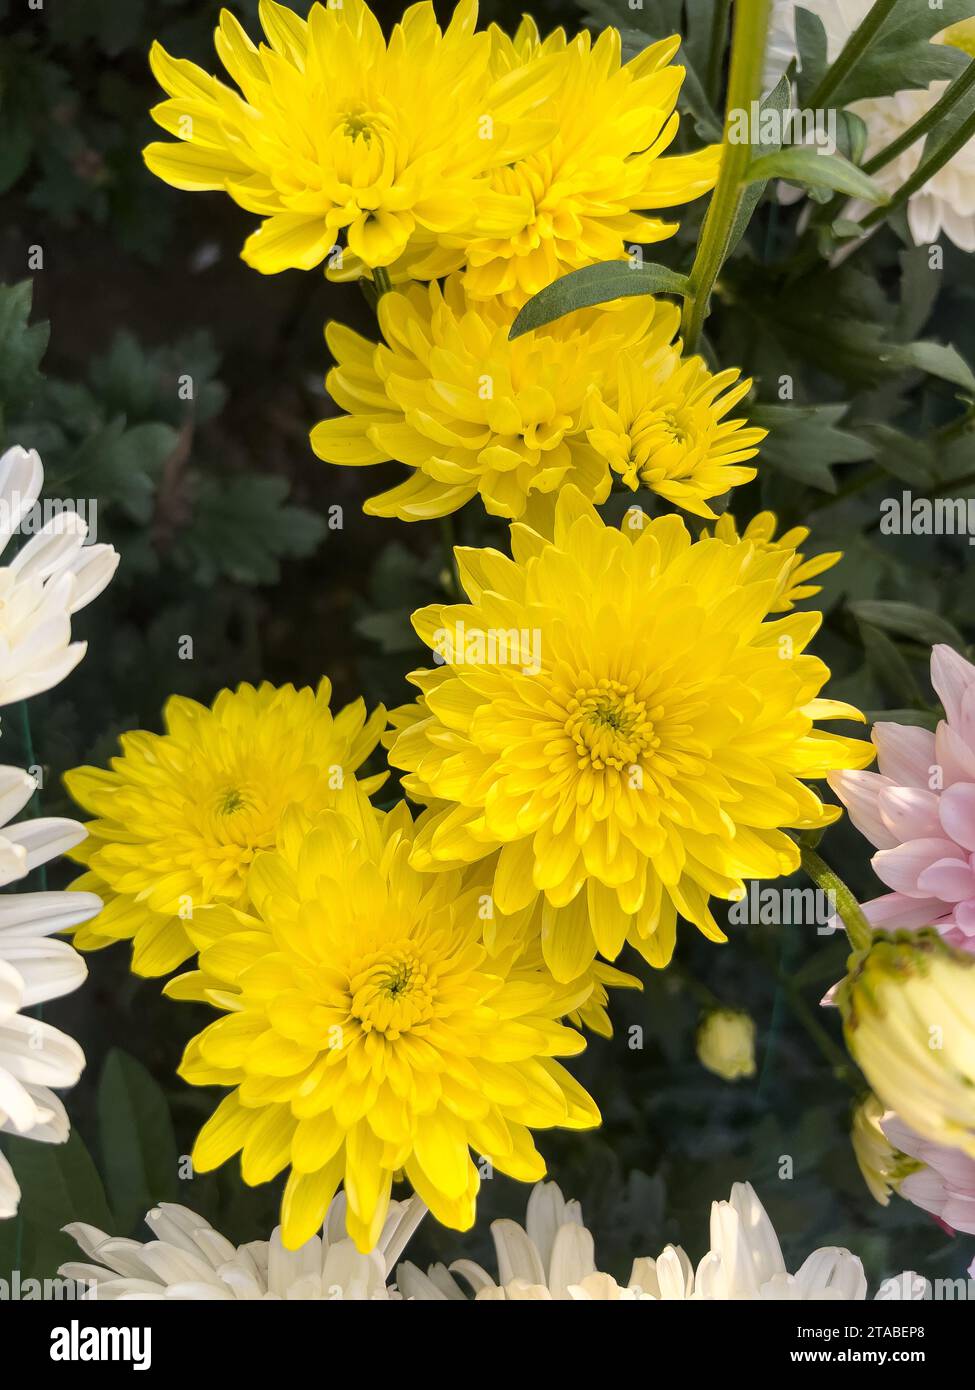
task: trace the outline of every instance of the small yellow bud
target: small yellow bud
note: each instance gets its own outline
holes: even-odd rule
[[[697,1052],[699,1060],[706,1069],[728,1081],[755,1075],[755,1023],[747,1013],[722,1008],[707,1015],[699,1029],[697,1037]]]

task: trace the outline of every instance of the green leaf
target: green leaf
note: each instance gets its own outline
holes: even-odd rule
[[[820,187],[877,202],[887,202],[887,196],[877,183],[840,154],[827,154],[809,146],[793,146],[762,157],[752,163],[748,172],[749,181],[764,181],[774,178],[784,179],[809,187]]]
[[[853,462],[872,457],[873,451],[870,445],[860,437],[838,427],[848,408],[844,405],[795,406],[759,403],[749,409],[749,423],[766,429],[770,432],[761,446],[760,457],[762,467],[771,467],[791,478],[828,492],[836,492],[836,484],[830,469],[835,464]]]
[[[799,71],[797,75],[797,93],[799,107],[803,106],[807,95],[817,87],[828,67],[828,44],[825,28],[820,17],[800,5],[794,9],[796,45],[799,57]]]
[[[145,423],[126,429],[124,419],[116,418],[89,436],[75,453],[70,465],[62,474],[62,478],[79,477],[90,494],[97,496],[100,501],[118,506],[135,522],[145,524],[151,519],[157,480],[165,462],[177,445],[177,431],[168,425],[160,423]]]
[[[42,385],[39,367],[49,342],[50,326],[45,322],[30,325],[29,321],[32,302],[32,281],[26,280],[11,286],[0,285],[0,425],[12,408],[21,414]]]
[[[891,426],[878,423],[866,423],[861,426],[861,432],[873,445],[878,461],[889,474],[903,482],[924,488],[931,486],[935,480],[935,464],[933,447],[927,441],[915,439],[902,433]]]
[[[975,394],[975,375],[970,367],[953,346],[926,341],[919,341],[914,343],[894,346],[886,350],[880,359],[902,369],[915,368],[961,387],[967,392]]]
[[[920,690],[905,656],[885,632],[867,621],[858,618],[858,625],[868,663],[884,687],[913,706],[923,707],[924,703]]]
[[[582,268],[561,277],[527,301],[516,317],[508,336],[513,339],[556,320],[577,309],[605,303],[624,297],[658,294],[684,295],[688,285],[687,277],[660,265],[633,266],[627,261],[611,261]]]
[[[956,628],[938,613],[907,602],[882,600],[860,600],[849,603],[849,610],[857,620],[914,640],[926,647],[939,642],[945,643],[963,654],[967,652],[967,644]]]
[[[65,1144],[49,1144],[5,1134],[4,1147],[22,1192],[18,1217],[0,1224],[0,1231],[14,1233],[20,1221],[20,1269],[24,1277],[43,1278],[54,1276],[60,1263],[80,1255],[76,1243],[63,1234],[61,1228],[70,1222],[81,1221],[110,1232],[112,1219],[98,1171],[79,1134],[73,1128]]]
[[[311,554],[325,536],[325,523],[311,511],[287,503],[288,481],[278,476],[247,474],[228,480],[194,476],[189,482],[191,523],[176,531],[172,544],[172,561],[191,573],[196,583],[209,586],[221,575],[243,584],[275,584],[280,576],[279,559],[285,556],[302,557]]]
[[[115,1234],[129,1235],[151,1207],[159,1202],[176,1199],[178,1152],[168,1106],[163,1092],[143,1065],[124,1051],[114,1047],[105,1060],[97,1095],[97,1110],[103,1169],[115,1220]]]
[[[965,66],[966,54],[947,45],[931,43],[934,36],[954,22],[971,16],[971,0],[942,0],[936,5],[920,0],[898,0],[873,42],[844,80],[833,98],[833,104],[840,106],[868,97],[885,96],[906,89],[927,87],[932,81],[952,78]]]

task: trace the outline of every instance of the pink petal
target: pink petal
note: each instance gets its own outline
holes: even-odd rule
[[[930,768],[935,761],[935,736],[931,731],[920,727],[883,722],[874,725],[871,737],[878,751],[878,766],[881,773],[897,784],[929,789]]]
[[[938,899],[907,897],[899,893],[893,893],[876,898],[861,907],[870,925],[881,930],[913,930],[933,924],[945,911],[945,904]]]
[[[958,782],[945,789],[939,800],[939,810],[940,822],[944,832],[960,846],[970,851],[975,850],[975,782]]]
[[[948,721],[953,724],[960,722],[962,710],[962,700],[967,690],[975,684],[975,668],[952,648],[944,644],[937,644],[932,648],[931,665],[931,682],[944,707]]]
[[[889,1111],[881,1117],[880,1126],[885,1136],[895,1148],[912,1157],[918,1157],[924,1142],[919,1135],[905,1123],[901,1117],[895,1113]]]
[[[954,909],[954,920],[958,927],[967,935],[975,935],[975,898],[959,903]]]
[[[879,851],[870,861],[879,878],[890,888],[914,898],[930,897],[931,893],[921,888],[918,881],[921,874],[940,860],[953,858],[957,853],[956,846],[947,840],[934,838],[925,838],[906,842],[892,849]]]
[[[946,902],[960,902],[972,897],[975,893],[975,875],[968,861],[952,857],[939,860],[918,875],[918,887],[927,894],[936,896]]]
[[[962,738],[958,732],[943,721],[937,727],[935,738],[935,762],[942,769],[943,786],[947,787],[959,782],[975,782],[975,751]]]
[[[975,747],[975,686],[971,686],[965,693],[962,700],[961,716],[957,726],[957,731],[969,747]]]
[[[878,849],[892,848],[905,837],[894,834],[883,824],[878,807],[878,800],[884,789],[893,789],[897,786],[889,778],[867,771],[842,771],[831,774],[827,779],[833,791],[846,807],[851,820],[858,830]]]
[[[884,824],[894,836],[897,842],[928,837],[939,837],[944,833],[939,818],[939,797],[933,792],[913,787],[892,787],[881,790],[878,799],[878,809]]]

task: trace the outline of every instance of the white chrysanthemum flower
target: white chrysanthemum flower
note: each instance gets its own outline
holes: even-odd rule
[[[844,1248],[826,1247],[812,1252],[794,1276],[787,1271],[775,1229],[751,1185],[735,1183],[729,1201],[712,1203],[710,1230],[711,1248],[698,1267],[693,1297],[706,1300],[754,1300],[791,1301],[826,1300],[861,1301],[866,1298],[867,1284],[860,1260]]]
[[[942,233],[963,251],[975,252],[975,140],[974,136],[908,200],[907,219],[913,241],[919,245],[929,245],[938,241]],[[870,99],[854,103],[851,109],[867,124],[868,136],[865,157],[870,157],[889,144],[929,111],[946,90],[948,83],[940,80],[925,89],[901,91],[890,97]],[[925,142],[923,138],[871,176],[889,197],[913,175],[922,157]],[[847,209],[846,216],[858,219],[873,205],[855,200]]]
[[[79,1044],[59,1030],[21,1011],[74,991],[87,976],[85,962],[67,941],[49,938],[98,914],[103,904],[94,894],[79,892],[0,893],[0,1130],[43,1142],[65,1143],[70,1129],[64,1107],[51,1088],[62,1089],[75,1085],[85,1064]],[[36,819],[11,826],[6,823],[26,805],[37,784],[25,773],[10,767],[0,767],[0,885],[11,883],[86,838],[82,824],[59,818]],[[0,1219],[12,1216],[17,1210],[20,1189],[5,1157],[0,1153]]]
[[[119,555],[110,544],[86,544],[88,524],[73,510],[58,512],[22,546],[7,565],[0,565],[0,707],[52,688],[76,666],[86,652],[85,642],[71,643],[70,618],[104,590],[118,566]],[[0,554],[36,504],[43,482],[43,468],[38,453],[15,446],[0,456]]]
[[[397,1269],[397,1286],[404,1297],[423,1301],[467,1299],[466,1284],[477,1300],[565,1301],[865,1300],[868,1288],[860,1260],[846,1249],[829,1247],[813,1252],[794,1275],[788,1273],[773,1226],[750,1184],[734,1184],[729,1201],[711,1204],[711,1249],[695,1270],[682,1248],[668,1245],[658,1259],[635,1259],[626,1286],[596,1268],[593,1237],[583,1224],[579,1203],[565,1201],[556,1184],[540,1183],[530,1194],[525,1229],[509,1219],[491,1223],[498,1265],[497,1280],[476,1263],[465,1260],[431,1267],[426,1274],[408,1262]],[[922,1297],[926,1284],[905,1273],[889,1283],[899,1289],[917,1287],[915,1294],[886,1292],[885,1297]]]
[[[768,36],[764,77],[764,87],[767,92],[774,87],[797,56],[796,25],[796,11],[799,6],[798,0],[773,0]],[[850,35],[859,25],[872,7],[873,0],[802,0],[801,8],[810,11],[822,21],[826,36],[828,62],[835,61]]]
[[[148,1242],[110,1237],[92,1226],[77,1222],[64,1228],[94,1263],[71,1262],[60,1267],[60,1276],[90,1285],[85,1298],[103,1300],[253,1301],[258,1300],[326,1301],[388,1300],[399,1295],[386,1281],[427,1209],[416,1195],[406,1202],[391,1202],[384,1229],[373,1251],[362,1255],[346,1233],[344,1193],[331,1203],[321,1236],[315,1236],[294,1252],[282,1245],[280,1227],[275,1228],[270,1240],[259,1240],[236,1247],[202,1217],[182,1206],[165,1203],[149,1212],[145,1219],[154,1239]]]
[[[943,233],[961,250],[975,251],[975,137],[908,200],[907,217],[912,239],[919,245],[935,243]],[[892,95],[865,99],[852,103],[849,109],[863,120],[867,129],[865,161],[892,142],[930,110],[948,88],[946,81],[937,81],[926,88],[900,91]],[[821,18],[827,36],[828,61],[833,62],[872,7],[872,0],[803,0],[802,7]],[[767,48],[765,78],[766,91],[775,85],[797,54],[795,23],[797,0],[775,0]],[[889,197],[913,175],[922,157],[925,143],[923,138],[871,176]],[[954,27],[936,39],[964,49],[972,41]],[[843,216],[857,221],[875,205],[857,199],[849,204]],[[780,185],[780,200],[791,203],[801,196],[799,190]]]

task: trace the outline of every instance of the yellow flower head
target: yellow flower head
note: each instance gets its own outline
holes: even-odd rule
[[[615,405],[598,396],[592,402],[593,427],[588,432],[589,441],[633,491],[642,485],[689,512],[714,520],[715,514],[706,501],[754,478],[757,469],[735,466],[754,456],[766,430],[746,427],[746,420],[723,418],[750,391],[751,380],[738,381],[739,371],[731,368],[712,376],[701,357],[681,358],[680,344],[665,343],[644,361],[634,354],[620,356]]]
[[[529,1132],[536,1127],[590,1128],[600,1122],[594,1102],[554,1058],[583,1050],[582,1036],[559,1021],[586,993],[557,985],[546,973],[491,961],[482,943],[477,895],[462,891],[461,874],[421,875],[408,864],[414,827],[404,804],[382,819],[352,785],[339,806],[311,823],[296,809],[284,816],[277,852],[258,856],[249,876],[252,916],[219,907],[197,914],[190,925],[204,977],[222,986],[227,1014],[189,1043],[179,1074],[193,1084],[234,1087],[201,1131],[193,1151],[194,1167],[208,1171],[240,1151],[244,1182],[261,1183],[290,1168],[282,1205],[283,1243],[295,1250],[317,1230],[340,1181],[345,1183],[348,1231],[363,1252],[372,1248],[383,1229],[394,1178],[403,1173],[440,1222],[461,1230],[472,1226],[480,1178],[475,1156],[520,1181],[536,1182],[546,1169]]]
[[[508,518],[522,517],[532,496],[552,493],[569,480],[594,501],[606,500],[613,479],[607,461],[586,437],[590,409],[602,390],[615,402],[617,360],[632,355],[639,369],[671,343],[680,317],[675,306],[646,297],[630,301],[615,312],[588,310],[570,314],[549,327],[509,341],[512,313],[497,301],[471,303],[464,294],[459,276],[450,276],[442,293],[436,283],[382,296],[378,311],[385,344],[374,345],[341,325],[330,324],[325,335],[338,364],[329,374],[326,385],[334,400],[350,414],[320,422],[312,432],[311,443],[318,456],[332,463],[362,465],[396,459],[415,470],[407,481],[365,503],[366,513],[417,520],[449,514],[479,493],[488,512]]]
[[[494,969],[546,970],[542,941],[543,898],[539,896],[525,908],[510,915],[500,912],[493,899],[492,890],[497,862],[496,855],[473,867],[464,884],[475,891],[482,920],[482,938],[491,960],[500,959]],[[613,1030],[608,1010],[609,988],[643,990],[643,984],[638,978],[594,958],[579,978],[568,983],[571,988],[578,990],[581,1003],[567,1015],[569,1021],[607,1038],[613,1037]],[[422,697],[415,704],[404,708],[425,710]]]
[[[473,299],[500,295],[515,308],[567,271],[596,262],[621,258],[628,243],[655,243],[676,232],[678,226],[644,214],[647,210],[673,207],[700,196],[713,185],[719,164],[717,147],[690,155],[662,157],[677,133],[676,101],[685,70],[670,63],[679,48],[679,37],[664,39],[622,64],[620,32],[608,27],[594,42],[587,31],[569,41],[561,28],[541,42],[535,22],[526,16],[513,39],[491,26],[493,72],[510,80],[554,61],[557,77],[534,114],[554,125],[552,139],[492,174],[496,192],[526,199],[527,213],[514,233],[480,235],[465,246],[467,291]]]
[[[313,4],[307,22],[273,0],[261,0],[259,10],[268,44],[254,45],[229,10],[222,11],[215,35],[216,52],[240,94],[189,61],[171,58],[157,42],[150,53],[153,72],[169,97],[151,111],[156,122],[182,143],[154,142],[145,149],[146,165],[165,182],[186,190],[224,190],[243,208],[265,219],[243,248],[244,260],[263,273],[315,266],[328,257],[341,232],[355,258],[367,267],[386,266],[400,257],[414,237],[465,237],[486,226],[499,235],[509,235],[527,216],[522,198],[499,196],[490,186],[488,174],[546,137],[546,129],[521,117],[544,93],[548,69],[525,74],[524,81],[496,82],[489,70],[491,40],[486,33],[475,36],[476,0],[461,0],[447,29],[441,32],[431,3],[411,5],[386,44],[378,22],[362,0],[343,0],[342,5]]]
[[[809,581],[834,566],[842,557],[842,552],[825,552],[806,559],[797,549],[807,540],[810,533],[807,527],[792,527],[775,540],[776,516],[770,511],[763,511],[750,520],[740,537],[734,518],[729,511],[722,514],[714,527],[714,536],[730,545],[746,544],[757,554],[774,554],[783,560],[789,556],[788,566],[783,570],[780,590],[770,608],[770,612],[789,612],[799,601],[820,593],[822,586],[809,584]]]
[[[124,938],[133,940],[133,971],[150,977],[171,972],[195,951],[187,929],[194,910],[216,902],[246,906],[248,870],[257,852],[275,847],[282,814],[293,803],[311,812],[326,808],[373,750],[387,721],[381,706],[368,719],[362,699],[331,715],[331,683],[323,679],[318,689],[243,685],[220,693],[210,709],[190,699],[171,697],[164,710],[165,734],[137,731],[121,735],[122,755],[111,760],[111,770],[83,766],[66,774],[65,782],[75,801],[98,818],[86,824],[90,837],[70,855],[88,867],[72,888],[97,893],[106,903],[101,913],[74,933],[74,944],[84,950],[100,949]],[[382,774],[361,784],[370,793],[386,779]]]
[[[653,965],[665,965],[672,954],[678,912],[715,940],[725,939],[709,909],[708,896],[740,897],[744,878],[770,878],[796,870],[800,853],[783,827],[819,828],[840,815],[798,779],[823,777],[835,767],[863,767],[873,758],[870,744],[817,730],[816,718],[863,718],[852,707],[817,698],[830,672],[803,650],[819,626],[819,614],[802,612],[767,622],[790,557],[704,537],[695,544],[676,515],[650,521],[632,512],[621,530],[609,527],[571,485],[559,494],[551,540],[519,522],[511,527],[513,560],[493,550],[455,550],[469,604],[428,607],[414,615],[415,628],[445,664],[410,676],[426,698],[428,715],[400,725],[388,760],[405,771],[404,790],[431,805],[419,822],[412,863],[422,870],[448,870],[500,852],[492,886],[500,912],[515,913],[542,895],[542,948],[555,979],[573,981],[587,969],[596,951],[613,960],[628,938]]]

